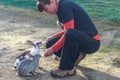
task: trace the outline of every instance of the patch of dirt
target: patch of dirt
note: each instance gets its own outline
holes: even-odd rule
[[[44,15],[35,11],[25,10],[27,9],[21,9],[17,8],[0,6],[0,80],[60,80],[62,79],[55,79],[51,77],[50,76],[49,74],[51,70],[55,69],[58,67],[59,63],[53,59],[53,56],[46,58],[43,56],[45,49],[45,38],[59,31],[59,29],[53,24],[51,23],[55,22],[56,18],[55,16],[49,16],[46,14]],[[77,68],[77,75],[72,77],[63,78],[62,80],[116,80],[120,80],[120,69],[117,67],[113,67],[110,62],[112,62],[113,61],[109,58],[108,58],[101,56],[100,57],[101,53],[98,52],[96,55],[88,56],[89,57],[80,64],[81,65],[83,65]],[[25,43],[27,40],[38,41],[42,41],[43,43],[43,44],[40,51],[42,56],[40,59],[40,66],[43,68],[39,69],[36,69],[37,75],[33,77],[23,77],[17,76],[15,71],[13,70],[12,69],[15,57],[21,53],[27,50],[32,47],[25,45]],[[118,61],[114,60],[114,62],[118,63]],[[98,20],[97,22],[95,21],[96,24],[100,21]],[[82,66],[86,66],[87,67],[82,67]],[[115,35],[111,35],[112,37]],[[112,51],[111,55],[113,53]]]

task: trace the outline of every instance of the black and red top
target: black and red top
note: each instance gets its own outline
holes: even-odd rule
[[[57,16],[59,21],[64,24],[63,27],[63,31],[60,32],[56,34],[53,35],[56,36],[62,36],[52,47],[52,49],[56,52],[63,46],[64,40],[64,34],[66,30],[70,28],[79,30],[92,37],[94,38],[92,39],[99,40],[100,40],[100,35],[99,35],[97,30],[92,21],[88,15],[80,6],[69,0],[60,0],[58,7],[58,9]]]

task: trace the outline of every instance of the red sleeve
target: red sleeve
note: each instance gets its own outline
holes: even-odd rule
[[[71,20],[65,23],[64,23],[63,27],[64,26],[63,28],[65,31],[70,28],[72,28],[73,30],[74,26],[74,19]]]
[[[64,38],[64,33],[61,38],[52,46],[52,48],[55,52],[59,51],[62,46],[63,46]]]
[[[61,38],[52,46],[52,48],[55,52],[59,51],[62,46],[63,46],[64,40],[64,33]],[[72,28],[73,30],[74,26],[74,19],[71,20],[63,24],[65,25],[63,27],[64,31],[65,31],[70,28]]]

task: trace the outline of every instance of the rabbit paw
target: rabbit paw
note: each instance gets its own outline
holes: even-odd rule
[[[31,72],[29,73],[33,75],[34,76],[38,74],[35,72]]]
[[[18,75],[20,74],[16,73],[17,76],[20,76]]]
[[[16,66],[12,67],[12,69],[16,71],[16,67],[14,67]]]

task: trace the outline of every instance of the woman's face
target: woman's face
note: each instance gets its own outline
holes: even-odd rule
[[[50,4],[45,5],[43,6],[45,11],[49,14],[56,14],[58,9],[58,7],[56,3],[56,0],[50,0]]]

